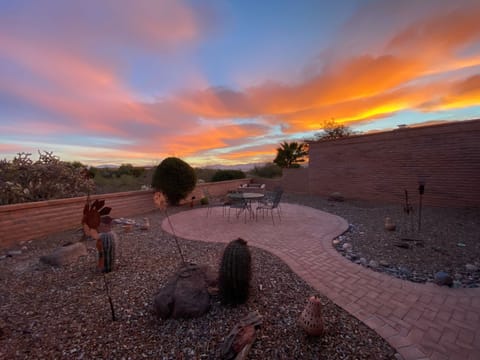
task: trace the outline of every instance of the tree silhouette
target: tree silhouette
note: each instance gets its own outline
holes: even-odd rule
[[[346,126],[341,124],[337,124],[334,120],[330,120],[323,123],[323,132],[317,133],[315,135],[315,140],[332,140],[341,138],[348,137],[354,134],[354,133],[350,128]]]

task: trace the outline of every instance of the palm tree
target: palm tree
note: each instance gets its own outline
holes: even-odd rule
[[[305,158],[308,154],[308,144],[304,143],[291,142],[291,143],[284,141],[277,150],[277,155],[273,162],[282,168],[296,168],[300,166],[299,162],[300,163],[305,161]]]

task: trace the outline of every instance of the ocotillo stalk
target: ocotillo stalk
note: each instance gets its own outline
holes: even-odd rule
[[[105,287],[106,292],[110,306],[112,318],[112,321],[116,321],[115,313],[114,308],[113,302],[111,297],[110,294],[107,280],[106,275],[104,272],[103,275]]]
[[[185,259],[182,252],[178,242],[174,228],[172,223],[170,219],[167,211],[167,207],[165,207],[165,214],[169,224],[172,231],[172,234],[174,238],[176,245],[182,260],[182,265],[184,265],[186,264]]]
[[[419,218],[418,227],[418,231],[419,233],[421,229],[421,225],[422,207],[422,198],[424,193],[425,187],[425,183],[422,181],[420,181],[419,184],[419,192],[420,196],[419,201]]]

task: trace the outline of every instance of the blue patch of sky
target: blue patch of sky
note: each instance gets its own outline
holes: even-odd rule
[[[192,71],[188,63],[181,55],[173,56],[173,54],[166,54],[161,56],[150,54],[138,54],[128,56],[128,63],[124,74],[129,88],[133,90],[138,100],[151,101],[170,96],[174,92],[189,88],[193,69]]]
[[[350,15],[356,6],[355,1],[327,2],[314,0],[304,1],[268,1],[231,1],[226,7],[228,11],[223,29],[215,37],[209,39],[199,47],[196,59],[211,84],[234,88],[238,87],[237,76],[243,74],[248,75],[250,71],[256,76],[265,73],[265,79],[258,79],[258,81],[266,80],[273,75],[290,74],[301,68],[308,62],[319,54],[321,50],[328,46],[335,31]]]

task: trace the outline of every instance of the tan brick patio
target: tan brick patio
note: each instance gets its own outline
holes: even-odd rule
[[[406,359],[443,359],[480,360],[480,289],[452,289],[431,284],[417,284],[384,275],[348,261],[333,248],[331,240],[345,231],[349,224],[340,217],[311,208],[292,204],[282,204],[282,221],[273,225],[270,217],[251,220],[244,224],[243,219],[232,218],[230,222],[222,214],[222,208],[215,208],[213,214],[207,217],[206,210],[201,208],[182,212],[171,216],[176,235],[185,239],[215,242],[228,242],[241,236],[252,245],[266,250],[278,256],[289,265],[291,269],[317,290],[366,324],[384,338]],[[167,231],[172,232],[168,222],[164,220],[162,227]]]

